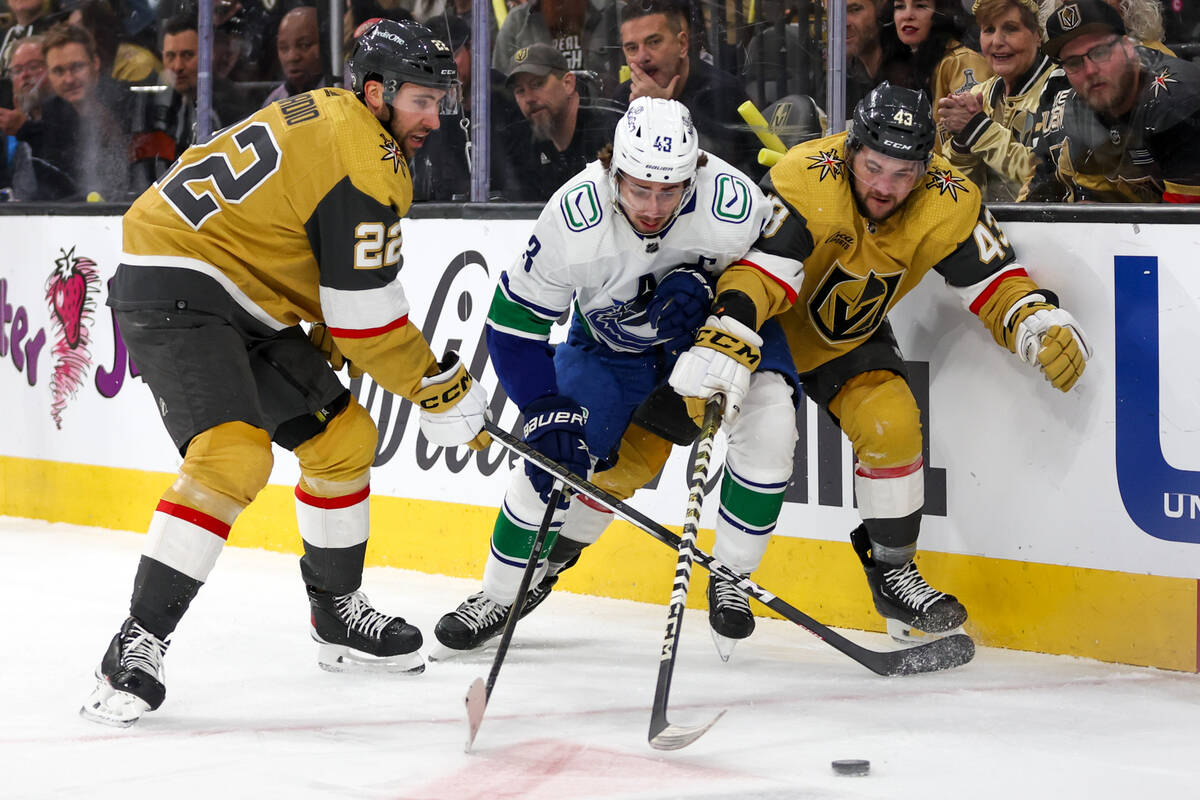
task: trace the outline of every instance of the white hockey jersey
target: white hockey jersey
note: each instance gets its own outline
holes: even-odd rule
[[[697,171],[695,193],[671,225],[655,236],[639,235],[617,207],[608,176],[600,162],[593,162],[555,193],[540,215],[526,250],[502,276],[486,322],[493,332],[528,339],[548,340],[551,325],[574,303],[574,311],[596,340],[616,351],[641,352],[665,341],[646,319],[645,307],[660,279],[680,265],[695,265],[715,275],[748,252],[771,213],[771,204],[751,179],[723,160],[708,153],[707,164]]]

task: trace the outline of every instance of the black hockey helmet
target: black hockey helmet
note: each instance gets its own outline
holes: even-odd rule
[[[446,43],[436,38],[428,28],[411,20],[397,21],[382,19],[367,30],[356,41],[348,59],[352,89],[359,98],[363,97],[365,85],[368,80],[377,80],[384,86],[383,99],[389,106],[404,82],[445,89],[457,99],[459,83],[453,53]]]
[[[927,161],[932,151],[935,138],[935,131],[930,102],[923,92],[892,85],[885,80],[859,102],[855,108],[847,144],[848,148],[862,146],[891,157],[911,161]]]

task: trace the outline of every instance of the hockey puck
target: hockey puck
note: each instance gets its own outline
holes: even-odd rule
[[[832,760],[832,768],[836,774],[846,776],[865,776],[869,774],[870,768],[870,761],[861,759]]]

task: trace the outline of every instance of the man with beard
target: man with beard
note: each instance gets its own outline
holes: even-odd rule
[[[1018,199],[1028,201],[1175,203],[1200,203],[1200,150],[1194,146],[1200,131],[1200,66],[1135,45],[1126,35],[1126,27],[1119,13],[1103,0],[1073,0],[1058,7],[1048,20],[1044,52],[1059,63],[1071,88],[1058,91],[1043,118],[1043,131],[1035,143],[1036,169]]]
[[[853,109],[861,99],[880,82],[883,56],[880,40],[878,9],[879,0],[846,0],[846,87],[845,108]]]
[[[511,180],[516,183],[505,193],[512,200],[545,201],[569,179],[596,158],[599,150],[612,142],[613,132],[621,113],[610,108],[585,105],[576,87],[576,76],[569,71],[564,56],[550,44],[535,44],[517,51],[509,67],[507,81],[524,119],[502,133],[512,167]]]
[[[401,281],[401,218],[410,207],[411,183],[407,162],[439,124],[439,112],[457,101],[459,83],[450,49],[421,25],[383,20],[362,35],[348,59],[353,91],[325,88],[277,102],[183,154],[171,172],[135,201],[123,219],[123,252],[107,300],[182,460],[178,479],[167,489],[153,514],[127,617],[98,665],[98,685],[81,710],[86,719],[126,727],[165,700],[163,661],[170,637],[211,571],[236,518],[264,487],[272,470],[272,442],[295,452],[301,473],[294,497],[304,552],[299,564],[310,605],[310,629],[320,666],[331,671],[421,672],[421,632],[402,618],[377,611],[360,590],[369,528],[369,480],[377,439],[376,425],[333,372],[349,360],[384,388],[417,404],[420,428],[429,441],[440,446],[486,447],[486,396],[452,351],[439,363],[415,323]]]
[[[964,624],[968,613],[956,598],[928,586],[914,563],[924,503],[922,415],[907,380],[907,368],[887,319],[889,310],[934,270],[1001,345],[1035,367],[1060,391],[1068,391],[1082,374],[1090,351],[1078,322],[1028,276],[975,186],[933,152],[935,132],[929,99],[921,92],[882,83],[856,106],[849,132],[799,144],[772,168],[762,184],[775,208],[754,248],[719,277],[712,313],[727,321],[724,335],[736,338],[726,352],[737,352],[738,329],[758,330],[768,319],[781,322],[806,395],[829,414],[850,440],[855,456],[855,495],[862,522],[849,536],[864,568],[876,607],[894,638],[905,639],[915,630],[940,636]],[[699,336],[696,345],[679,358],[669,381],[680,395],[703,398],[743,387],[754,367],[706,347]]]

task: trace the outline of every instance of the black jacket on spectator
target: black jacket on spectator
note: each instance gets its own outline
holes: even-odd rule
[[[501,132],[500,138],[506,149],[508,161],[512,164],[516,183],[505,192],[506,199],[517,201],[545,201],[589,163],[597,158],[598,150],[612,143],[616,123],[622,118],[622,112],[608,107],[589,107],[580,103],[574,134],[566,150],[559,152],[551,140],[535,139],[529,120],[523,119]]]
[[[692,59],[688,79],[678,100],[688,108],[701,138],[701,147],[727,161],[757,180],[765,171],[756,161],[761,144],[736,111],[742,103],[749,99],[736,77],[713,67],[705,62]],[[618,90],[617,99],[627,106],[631,93],[631,84],[627,81]]]
[[[95,191],[106,201],[117,202],[127,199],[135,189],[130,182],[130,128],[133,118],[134,96],[125,83],[101,76],[96,88],[95,115],[82,120],[72,104],[56,96],[49,99],[41,107],[41,120],[28,120],[17,133],[17,138],[28,143],[35,158],[43,160],[69,178],[69,182],[57,185],[42,182],[38,200],[82,200]]]

